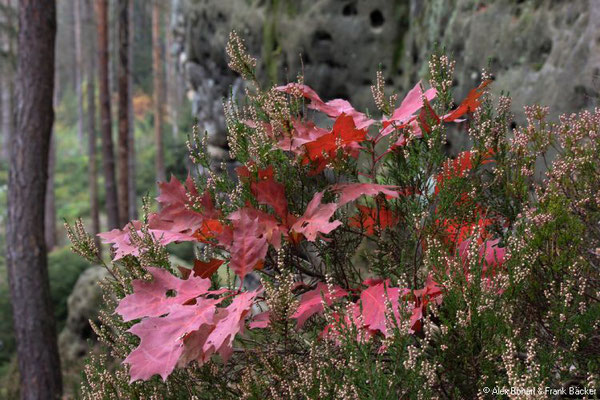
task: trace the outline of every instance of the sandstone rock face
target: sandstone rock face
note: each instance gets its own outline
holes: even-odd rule
[[[250,51],[261,60],[260,73],[265,82],[293,80],[302,70],[306,81],[325,99],[346,97],[359,109],[375,109],[369,90],[378,68],[382,68],[390,87],[401,93],[427,74],[427,59],[438,42],[456,58],[456,98],[460,99],[479,82],[481,69],[488,66],[495,77],[493,93],[505,92],[514,97],[513,107],[517,124],[524,122],[523,105],[537,103],[551,106],[553,115],[597,106],[600,87],[600,2],[596,0],[498,0],[494,1],[448,0],[276,0],[250,1],[228,0],[181,0],[178,5],[179,56],[185,67],[195,114],[211,136],[210,146],[225,147],[222,98],[243,88],[240,81],[227,70],[224,48],[229,32],[234,28],[245,39]]]
[[[65,327],[59,335],[59,347],[62,361],[67,363],[76,361],[82,357],[87,353],[89,346],[87,340],[94,336],[88,320],[97,320],[98,315],[102,302],[102,291],[98,283],[108,276],[108,272],[105,268],[98,266],[88,268],[79,277],[68,300],[68,315]]]

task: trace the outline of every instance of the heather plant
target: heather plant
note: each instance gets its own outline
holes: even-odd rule
[[[509,397],[549,398],[558,390],[595,390],[600,369],[600,299],[598,262],[600,257],[600,167],[596,155],[600,149],[600,110],[561,117],[558,123],[548,122],[548,110],[538,106],[526,108],[527,125],[511,130],[510,98],[493,98],[487,90],[493,79],[484,71],[481,84],[456,105],[451,92],[454,62],[441,53],[431,56],[429,88],[420,81],[401,99],[387,90],[380,72],[373,87],[375,111],[366,115],[341,98],[325,102],[299,76],[297,82],[264,88],[257,77],[256,62],[245,50],[242,40],[233,33],[227,48],[231,68],[249,82],[243,99],[230,98],[224,104],[231,157],[239,163],[234,176],[218,173],[206,151],[205,138],[196,131],[187,144],[198,171],[182,183],[175,178],[160,184],[159,210],[152,213],[148,202],[143,219],[100,236],[114,247],[109,279],[103,283],[107,304],[95,331],[110,352],[90,359],[83,376],[83,398],[303,399],[496,398],[488,389],[513,387],[525,390]],[[195,242],[196,258],[193,270],[170,264],[166,244]],[[69,230],[75,252],[97,263],[97,249],[79,222]],[[448,129],[461,129],[471,146],[452,158],[445,152]]]

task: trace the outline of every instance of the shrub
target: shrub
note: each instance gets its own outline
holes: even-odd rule
[[[454,63],[441,54],[430,58],[430,90],[419,81],[400,103],[386,92],[382,73],[372,89],[379,117],[363,114],[341,99],[325,102],[302,81],[263,90],[255,74],[256,61],[246,53],[242,41],[233,33],[227,48],[231,67],[250,82],[244,102],[227,101],[225,108],[230,153],[240,164],[234,178],[213,173],[202,136],[190,139],[191,160],[205,173],[182,183],[176,179],[161,184],[160,211],[100,236],[114,247],[113,279],[106,282],[107,309],[95,330],[124,368],[108,371],[104,357],[92,359],[86,369],[84,398],[356,398],[474,398],[490,396],[485,388],[520,388],[532,390],[520,397],[549,397],[552,390],[596,387],[600,368],[598,260],[600,254],[599,191],[600,110],[561,117],[559,124],[547,122],[547,108],[526,107],[527,125],[511,131],[510,98],[493,99],[487,90],[489,75],[454,109],[451,88]],[[200,248],[193,270],[177,269],[169,263],[165,245],[175,242],[194,242]],[[472,146],[451,160],[444,152],[447,129],[464,127]],[[70,232],[75,251],[92,260],[97,256],[93,243],[79,222]],[[542,184],[533,180],[537,160],[545,161],[548,169]],[[331,125],[317,126],[312,119],[328,115]],[[262,284],[255,288],[247,277],[256,275]],[[548,159],[550,147],[557,153],[553,162]],[[214,272],[226,265],[226,275]]]

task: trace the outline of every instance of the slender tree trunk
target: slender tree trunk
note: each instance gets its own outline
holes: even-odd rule
[[[56,328],[50,295],[44,234],[44,208],[46,187],[49,144],[54,117],[53,100],[56,27],[56,3],[45,0],[20,0],[19,5],[18,57],[16,82],[17,98],[17,123],[11,146],[11,161],[9,175],[7,237],[7,263],[15,333],[16,337],[21,399],[59,399],[62,392],[61,372],[57,344]]]
[[[100,252],[101,248],[100,239],[97,235],[100,231],[98,189],[97,154],[96,150],[97,146],[96,121],[96,94],[95,81],[96,77],[95,64],[96,59],[94,42],[94,21],[92,4],[92,0],[85,0],[85,14],[86,24],[89,34],[87,57],[87,120],[88,142],[88,166],[90,206],[90,214],[92,225],[92,231],[96,246]]]
[[[119,213],[117,199],[117,188],[115,182],[115,163],[113,150],[112,129],[109,86],[108,41],[108,5],[107,0],[95,0],[95,5],[97,20],[98,50],[99,80],[101,123],[102,157],[105,181],[105,186],[106,208],[108,219],[108,228],[113,229],[119,227]]]
[[[128,197],[129,191],[128,177],[129,165],[128,159],[129,155],[128,147],[129,143],[129,87],[128,83],[129,69],[128,58],[129,60],[129,0],[119,0],[118,4],[119,12],[119,44],[118,99],[119,103],[118,114],[119,137],[118,142],[118,158],[119,172],[118,185],[119,205],[120,227],[127,224],[129,212],[129,201]]]
[[[128,85],[128,112],[129,138],[128,149],[129,153],[128,158],[128,176],[129,208],[128,212],[129,220],[134,220],[138,218],[137,211],[136,175],[135,130],[133,110],[133,82],[132,75],[134,37],[135,22],[134,13],[134,0],[129,0],[129,37],[128,58],[129,64]]]
[[[157,181],[161,182],[166,180],[166,175],[164,161],[163,136],[163,108],[162,104],[163,100],[163,71],[162,66],[163,62],[162,55],[162,46],[160,34],[161,16],[160,3],[158,0],[154,0],[152,11],[152,29],[153,51],[153,72],[154,76],[153,85],[154,96],[153,100],[154,104],[154,121],[156,153],[156,177]]]
[[[44,234],[47,251],[50,252],[56,246],[57,242],[56,216],[54,184],[56,157],[56,135],[54,125],[52,128],[48,153],[48,177],[46,185],[45,210],[45,217]],[[59,68],[55,68],[53,99],[53,108],[57,109],[62,96],[61,85],[61,76]]]
[[[14,93],[13,81],[14,75],[14,66],[13,39],[8,30],[1,36],[2,44],[2,48],[5,53],[7,58],[4,60],[2,68],[0,68],[1,101],[2,105],[1,117],[2,119],[2,138],[0,158],[8,161],[10,154],[9,148],[12,134],[14,130],[14,103],[13,99]],[[8,9],[12,9],[11,0],[4,0],[2,5]],[[11,21],[5,21],[5,24],[12,26]]]
[[[57,244],[56,206],[55,203],[55,187],[54,183],[56,159],[56,137],[55,130],[52,129],[49,147],[48,166],[48,177],[46,187],[45,210],[45,240],[47,251],[49,252],[55,248]]]
[[[0,156],[4,161],[9,159],[10,150],[9,152],[10,140],[14,128],[13,115],[13,102],[12,95],[13,97],[12,75],[8,68],[2,69],[1,88],[2,116],[2,142],[0,145],[2,148]]]
[[[82,40],[81,17],[81,7],[80,0],[74,0],[73,14],[74,22],[75,58],[75,79],[78,108],[78,114],[77,129],[79,143],[82,153],[84,148],[84,120],[82,82],[82,73],[83,69],[82,58]]]
[[[176,77],[176,60],[171,53],[174,41],[173,30],[174,20],[175,16],[174,11],[175,11],[173,1],[169,1],[170,8],[169,13],[169,17],[166,32],[167,42],[165,58],[166,62],[165,62],[167,70],[166,73],[167,78],[165,82],[166,90],[166,102],[168,109],[169,120],[171,124],[172,134],[175,139],[178,135],[178,121],[176,97],[177,84],[178,84]]]

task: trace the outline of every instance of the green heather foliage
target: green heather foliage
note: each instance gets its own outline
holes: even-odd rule
[[[487,90],[489,75],[455,110],[451,90],[454,63],[442,54],[431,56],[428,92],[419,83],[403,103],[385,90],[381,73],[373,90],[377,113],[366,116],[339,102],[325,103],[300,82],[277,88],[262,88],[255,74],[255,60],[246,54],[241,40],[233,33],[229,46],[230,67],[249,81],[245,99],[230,99],[225,106],[230,152],[240,164],[236,178],[214,173],[200,135],[190,138],[191,157],[201,173],[185,186],[174,180],[162,185],[160,213],[146,214],[139,226],[104,236],[115,245],[119,259],[107,266],[113,276],[103,283],[107,303],[96,331],[108,350],[105,356],[90,358],[83,375],[83,398],[255,399],[468,399],[493,397],[484,388],[535,388],[530,398],[552,397],[545,389],[598,388],[600,365],[600,160],[600,110],[561,117],[557,123],[548,122],[548,109],[538,106],[526,107],[527,125],[511,130],[510,98],[493,98]],[[210,288],[227,291],[216,315],[233,315],[223,309],[254,289],[239,282],[248,268],[263,284],[252,310],[239,321],[248,328],[234,336],[232,354],[211,355],[204,346],[192,361],[181,359],[175,369],[160,369],[163,358],[141,365],[134,359],[142,347],[137,329],[149,321],[139,288],[142,283],[156,289],[158,269],[186,278],[169,260],[164,244],[175,241],[196,242],[196,257],[204,262],[217,259],[226,262],[210,279]],[[267,230],[253,236],[232,218],[253,211],[278,226],[266,245]],[[178,203],[181,211],[203,220],[186,239],[182,229],[164,228],[165,217]],[[97,261],[93,242],[79,223],[68,231],[75,251],[92,261]],[[444,152],[447,130],[457,128],[470,138],[471,146],[452,159]],[[231,233],[268,247],[257,263],[224,237]],[[363,182],[367,186],[352,186],[356,199],[346,204],[341,199],[350,192],[332,185]],[[319,110],[333,119],[319,130],[309,123]],[[176,340],[186,355],[195,339],[186,333]],[[200,282],[208,267],[199,264],[186,282]],[[158,294],[167,303],[184,295],[170,290]],[[154,320],[165,324],[169,319],[158,311]],[[309,204],[318,192],[323,192],[322,202]],[[207,295],[196,300],[199,307],[209,301]],[[153,368],[148,376],[139,373],[141,367]],[[145,347],[150,357],[162,349]],[[178,310],[193,308],[188,300]],[[256,314],[269,310],[264,321]],[[213,330],[222,329],[216,317]],[[131,242],[138,253],[125,248]],[[535,171],[536,162],[547,168]],[[315,309],[309,310],[311,293]]]

